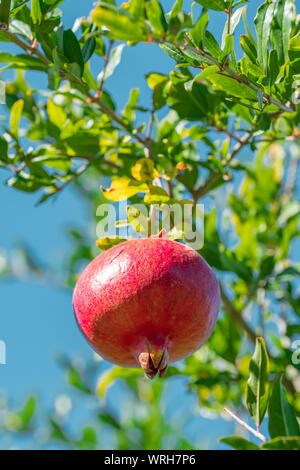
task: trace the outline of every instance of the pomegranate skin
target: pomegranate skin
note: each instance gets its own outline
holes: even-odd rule
[[[174,362],[191,354],[201,347],[208,339],[214,327],[219,309],[220,297],[218,282],[212,270],[201,256],[191,248],[181,243],[161,238],[147,238],[130,240],[120,244],[99,255],[85,268],[78,280],[73,293],[73,307],[78,324],[89,343],[101,356],[109,361],[123,366],[132,367],[142,366],[140,355],[151,353],[155,355],[157,351],[167,351],[169,362]],[[161,359],[162,353],[157,355]]]

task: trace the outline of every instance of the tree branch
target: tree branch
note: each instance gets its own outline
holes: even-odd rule
[[[230,300],[227,296],[221,284],[220,285],[221,300],[222,299],[224,306],[224,307],[229,316],[240,326],[242,330],[246,332],[247,335],[253,344],[257,343],[256,342],[256,335],[255,333],[243,318],[242,316],[242,312],[237,311],[236,309]]]
[[[241,328],[247,335],[253,344],[255,345],[257,336],[253,330],[243,318],[242,316],[242,312],[237,311],[233,304],[227,296],[220,282],[220,288],[221,298],[223,302],[225,309],[227,313],[237,325],[241,327]],[[296,396],[296,390],[292,381],[291,381],[283,374],[283,384],[292,396]],[[274,358],[269,354],[270,359],[277,360]]]
[[[202,186],[197,189],[192,192],[195,201],[196,201],[207,193],[213,185],[222,175],[223,174],[219,171],[212,173]],[[240,151],[244,147],[249,144],[249,141],[251,137],[251,133],[246,133],[238,142],[233,149],[230,155],[228,155],[225,163],[227,166]]]
[[[228,413],[233,419],[250,432],[256,437],[262,441],[262,442],[266,442],[266,437],[262,434],[254,429],[245,422],[243,421],[231,411],[229,409],[225,408],[224,407],[224,411]]]
[[[155,42],[162,43],[167,43],[172,45],[178,48],[183,51],[185,50],[189,50],[197,55],[206,59],[213,64],[218,66],[221,72],[226,71],[231,77],[239,82],[244,84],[256,92],[260,91],[265,101],[269,104],[273,104],[280,108],[283,112],[294,113],[295,109],[286,105],[281,103],[271,96],[262,91],[262,90],[243,76],[239,74],[233,70],[226,64],[222,65],[218,60],[208,54],[203,50],[197,49],[185,44],[174,42],[167,40],[159,40]]]
[[[84,94],[88,98],[99,106],[103,112],[109,116],[113,120],[121,126],[123,130],[124,130],[146,147],[148,146],[148,139],[140,134],[134,129],[130,129],[132,128],[108,106],[103,102],[101,98],[97,96],[93,96],[90,92],[86,83],[78,77],[71,72],[62,67],[61,66],[60,70],[70,81],[76,83]],[[53,63],[45,57],[38,49],[27,43],[21,40],[14,34],[10,32],[7,28],[2,26],[1,31],[17,45],[22,48],[25,52],[29,52],[33,55],[35,55],[44,63],[50,67]]]

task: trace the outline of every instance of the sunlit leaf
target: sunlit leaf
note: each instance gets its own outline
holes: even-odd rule
[[[113,180],[111,185],[109,189],[102,189],[102,192],[106,199],[113,201],[118,201],[128,199],[136,194],[141,192],[145,192],[148,188],[146,184],[135,181],[125,177],[121,177]]]
[[[249,378],[246,387],[246,401],[249,412],[255,423],[258,429],[264,417],[267,408],[269,395],[269,384],[268,380],[269,376],[269,358],[263,338],[257,338],[256,343],[255,350],[250,363]]]
[[[152,160],[148,158],[142,158],[132,167],[131,172],[132,175],[137,181],[147,183],[152,182],[159,175],[155,167],[153,160]]]
[[[14,103],[11,109],[10,124],[12,134],[17,138],[18,136],[18,132],[19,124],[23,110],[24,105],[24,101],[25,100],[21,99]]]
[[[255,27],[257,36],[258,48],[258,61],[264,71],[266,71],[267,66],[268,46],[270,35],[271,29],[271,25],[273,17],[275,6],[274,2],[270,3],[266,0],[258,9],[257,14],[254,20]]]
[[[234,449],[237,450],[259,450],[259,447],[250,441],[247,440],[241,437],[235,436],[231,436],[224,438],[220,439],[220,443],[221,442],[228,445]]]
[[[146,27],[143,21],[136,21],[125,13],[111,9],[99,7],[92,11],[91,18],[92,22],[100,26],[106,26],[111,32],[112,36],[116,39],[128,41],[146,41],[148,38]]]
[[[269,431],[271,438],[275,438],[279,436],[300,436],[300,431],[294,411],[290,404],[288,402],[285,396],[285,391],[283,387],[281,377],[278,377],[273,386],[268,410],[269,416]]]
[[[276,438],[271,440],[265,443],[261,446],[261,449],[268,450],[300,450],[300,438],[298,437],[278,437]]]
[[[120,243],[127,241],[127,240],[128,239],[115,236],[116,237],[110,236],[112,237],[107,237],[99,238],[96,242],[97,247],[101,250],[104,251],[105,251],[119,244]]]

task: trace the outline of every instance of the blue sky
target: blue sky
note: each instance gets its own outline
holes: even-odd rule
[[[64,376],[54,359],[61,351],[73,358],[91,358],[93,353],[79,332],[73,318],[71,303],[71,292],[62,290],[42,280],[25,279],[21,281],[9,280],[0,282],[0,340],[5,341],[7,348],[7,365],[0,365],[0,392],[4,392],[12,405],[18,405],[30,392],[40,395],[44,406],[50,410],[56,394],[70,391],[65,382]],[[0,250],[11,251],[20,243],[27,243],[41,262],[51,265],[53,271],[58,273],[67,260],[71,250],[66,232],[68,226],[85,226],[90,223],[89,213],[85,204],[71,188],[66,189],[55,202],[36,207],[37,194],[27,195],[4,186],[6,172],[0,171]],[[131,48],[125,48],[121,65],[107,83],[107,88],[120,108],[126,103],[130,89],[139,87],[143,105],[148,105],[151,96],[144,77],[149,71],[169,72],[173,66],[172,60],[158,48],[148,45],[143,45]],[[204,433],[216,442],[217,438],[228,434],[233,428],[232,424],[223,421],[193,417],[188,425],[189,432]],[[65,0],[62,7],[64,13],[63,20],[66,27],[72,27],[75,17],[86,16],[92,7],[93,1]],[[213,21],[210,28],[217,37],[221,37],[226,17],[221,13],[212,13]],[[29,80],[33,87],[40,87],[40,74],[32,73]],[[259,2],[251,0],[248,10],[249,18],[252,18]],[[188,398],[190,411],[196,406],[195,398]],[[94,63],[95,72],[100,71],[101,63],[100,58],[98,63]],[[177,399],[185,394],[183,387],[179,387]],[[174,2],[163,1],[166,11]],[[0,114],[4,115],[4,106],[0,104]],[[188,5],[192,2],[184,2]]]

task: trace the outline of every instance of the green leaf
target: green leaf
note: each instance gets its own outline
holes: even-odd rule
[[[292,38],[291,39],[289,42],[289,48],[288,52],[290,60],[294,60],[298,58],[299,58],[300,52],[300,30],[297,35]]]
[[[294,335],[300,335],[300,324],[289,324],[288,326],[287,324],[287,328],[286,335],[290,337]]]
[[[216,65],[212,65],[207,67],[203,70],[203,72],[198,75],[197,75],[196,79],[203,79],[218,71],[219,71],[219,67]]]
[[[196,47],[201,47],[202,45],[203,40],[206,27],[208,23],[209,19],[207,12],[205,11],[200,17],[195,25],[189,32],[189,34],[194,43]]]
[[[146,74],[146,79],[149,86],[149,87],[153,89],[153,93],[152,98],[153,106],[155,110],[161,109],[166,103],[166,99],[164,95],[164,90],[167,83],[168,83],[169,77],[165,75],[156,73],[151,73],[147,75]]]
[[[92,450],[96,449],[97,444],[98,440],[97,439],[97,433],[95,429],[89,426],[83,428],[81,437],[76,443],[79,449],[84,450]]]
[[[290,35],[292,29],[293,13],[294,13],[293,2],[290,0],[279,0],[276,6],[271,32],[271,39],[274,49],[277,53],[279,65],[283,64],[287,61],[288,57],[288,47]]]
[[[34,415],[34,414],[36,407],[36,399],[32,396],[30,396],[27,401],[24,407],[18,414],[22,421],[22,429],[25,430],[29,425]]]
[[[61,426],[58,422],[53,419],[50,419],[49,424],[50,422],[51,430],[51,438],[65,443],[69,443],[70,441],[69,439],[63,430]]]
[[[0,136],[0,161],[7,163],[8,161],[8,144],[6,140],[3,136]]]
[[[145,3],[146,14],[151,26],[152,26],[153,30],[157,35],[162,36],[164,35],[168,28],[168,27],[162,7],[158,0],[150,0]]]
[[[267,1],[258,8],[257,14],[254,20],[255,27],[257,36],[258,48],[258,61],[263,70],[266,71],[267,67],[268,47],[270,35],[273,16],[275,6],[274,2],[270,3]]]
[[[86,40],[82,49],[82,54],[84,62],[85,63],[90,59],[95,50],[96,46],[96,41],[94,37],[91,37]]]
[[[114,48],[111,52],[110,58],[108,63],[106,67],[100,73],[97,78],[98,83],[102,83],[106,80],[111,76],[112,76],[116,68],[119,64],[121,60],[123,49],[125,45],[124,44],[120,44]]]
[[[218,59],[221,54],[221,48],[220,48],[218,43],[214,37],[209,31],[205,31],[204,38],[204,42],[205,48],[209,53],[211,56]]]
[[[195,81],[202,79],[204,79],[213,74],[219,71],[219,67],[216,65],[213,65],[206,67],[200,74],[196,76],[191,80],[184,83],[185,88],[187,91],[191,91],[192,89],[192,87]]]
[[[160,44],[160,47],[173,59],[177,62],[180,63],[186,62],[186,60],[184,54],[176,47],[171,44],[167,43],[162,43],[164,44]]]
[[[111,414],[107,413],[99,413],[98,416],[99,420],[103,423],[108,425],[118,430],[122,429],[121,428],[120,424],[118,422]]]
[[[217,11],[224,11],[227,7],[229,2],[228,1],[220,0],[196,0],[196,2],[203,6],[203,7],[207,9],[211,9]]]
[[[69,137],[64,139],[63,142],[69,147],[78,155],[92,155],[96,154],[99,150],[99,136],[86,132],[79,132]]]
[[[24,172],[19,172],[17,176],[11,178],[5,183],[9,186],[24,192],[32,193],[40,189],[43,184],[36,178],[31,176]],[[47,185],[49,185],[49,181],[48,180]]]
[[[146,27],[144,21],[137,21],[129,16],[124,12],[114,10],[110,8],[105,8],[99,7],[92,11],[91,18],[92,22],[97,24],[99,26],[106,26],[111,32],[112,37],[115,39],[127,41],[148,41],[148,35]]]
[[[213,84],[213,89],[218,89],[224,91],[227,95],[231,95],[240,98],[250,99],[257,100],[256,92],[250,89],[246,85],[242,83],[238,83],[237,81],[232,78],[218,74],[212,74],[205,78]]]
[[[9,17],[12,18],[19,12],[24,8],[29,1],[30,0],[24,0],[24,1],[20,3],[15,7],[11,9]]]
[[[84,65],[84,61],[79,42],[71,29],[69,29],[63,32],[63,51],[64,55],[67,59],[70,64],[76,64],[79,66],[81,73],[83,73]]]
[[[245,7],[244,6],[239,8],[231,15],[230,24],[230,32],[229,34],[233,34],[236,28],[240,21],[243,11]],[[225,42],[227,34],[228,36],[228,18],[227,18],[223,32],[221,46],[222,50],[225,46]]]
[[[8,25],[9,20],[10,8],[11,4],[11,0],[1,0],[0,9],[0,24],[3,24]]]
[[[27,40],[32,41],[33,37],[33,35],[30,26],[24,22],[16,19],[10,22],[9,31],[14,34],[19,34],[26,38]]]
[[[4,52],[0,52],[0,63],[4,63],[11,64],[8,68],[22,68],[26,70],[39,70],[44,71],[47,67],[47,65],[43,63],[40,59],[24,54],[14,55]]]
[[[30,396],[26,402],[24,406],[19,412],[15,413],[8,413],[8,414],[4,423],[5,427],[10,430],[16,432],[22,432],[27,430],[29,426],[34,415],[35,410],[36,406],[36,401],[34,397]]]
[[[113,368],[106,371],[101,375],[97,385],[97,394],[102,398],[105,396],[106,388],[118,379],[134,379],[139,377],[143,375],[143,370],[138,368],[126,368],[118,366],[113,367]]]
[[[176,0],[174,4],[170,13],[170,18],[174,18],[182,11],[183,5],[183,0]]]
[[[21,99],[14,103],[11,109],[11,113],[10,122],[11,132],[16,139],[18,136],[18,128],[22,113],[24,105],[24,101],[25,100]]]
[[[300,450],[300,438],[298,437],[278,437],[276,438],[263,444],[260,448],[264,450]]]
[[[139,89],[131,89],[129,100],[125,107],[123,114],[123,117],[127,119],[129,121],[134,121],[134,116],[135,116],[134,112],[136,108],[139,98]]]
[[[296,417],[293,409],[286,399],[285,396],[285,391],[282,384],[282,378],[278,377],[273,386],[272,392],[269,405],[268,411],[269,415],[269,431],[271,438],[275,438],[279,436],[300,436],[300,432]]]
[[[48,167],[57,169],[65,172],[69,170],[71,168],[72,162],[71,157],[65,157],[58,155],[40,155],[42,156],[37,156],[32,159],[32,163],[39,163]]]
[[[144,0],[131,0],[129,5],[128,6],[128,10],[133,17],[138,20],[142,16],[144,15]]]
[[[219,58],[220,62],[223,63],[224,63],[226,59],[233,50],[234,44],[233,40],[233,36],[234,35],[230,34],[226,36],[225,41],[225,45],[223,50]]]
[[[166,191],[162,188],[158,186],[153,185],[149,185],[149,188],[144,198],[144,202],[148,204],[160,204],[168,202],[170,199],[170,197]]]
[[[270,86],[271,86],[275,83],[280,70],[279,64],[278,57],[276,50],[272,50],[269,55],[268,62],[268,77],[270,80]]]
[[[249,378],[246,385],[246,389],[245,393],[247,406],[248,410],[256,425],[258,430],[266,412],[268,401],[269,385],[268,381],[269,377],[269,359],[264,340],[262,337],[256,339],[255,350],[250,363]]]
[[[184,86],[184,82],[180,78],[173,76],[171,86],[167,85],[167,101],[171,108],[175,110],[182,119],[187,119],[193,121],[198,121],[209,112],[214,109],[215,102],[214,97],[211,93],[209,93],[206,86],[195,81],[191,92],[187,92]],[[210,79],[210,75],[207,79]]]
[[[42,18],[42,14],[40,0],[31,0],[31,16],[33,23],[33,24],[38,25],[41,23]]]
[[[241,35],[240,38],[240,44],[242,48],[246,54],[249,59],[250,59],[252,63],[256,64],[257,60],[257,51],[255,45],[249,38],[249,37],[245,35]]]
[[[68,371],[68,381],[72,386],[76,388],[80,391],[86,394],[91,394],[91,392],[90,388],[86,385],[84,383],[78,370],[73,367],[69,367],[71,368]]]
[[[232,447],[233,449],[238,450],[259,450],[259,447],[250,441],[247,440],[241,437],[233,436],[232,436],[220,439],[220,442],[224,443]]]

